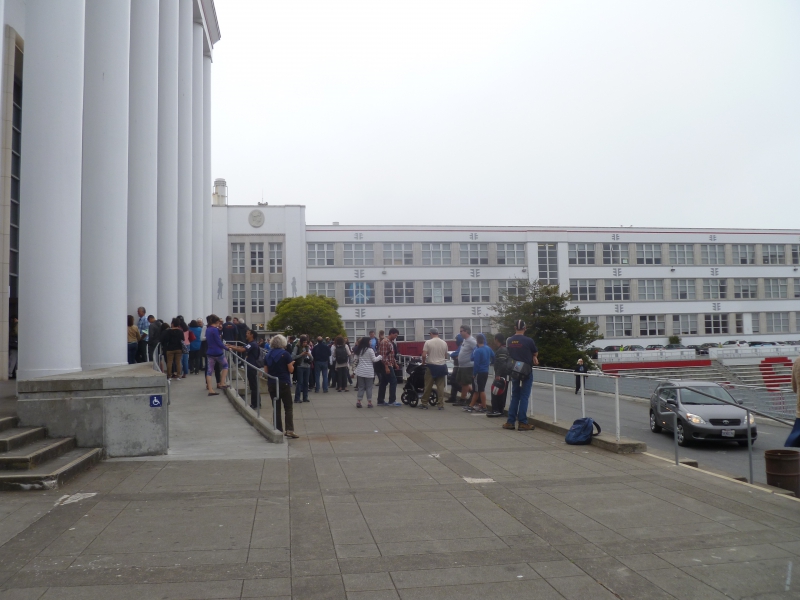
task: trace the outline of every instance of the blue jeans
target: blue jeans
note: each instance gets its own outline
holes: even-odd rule
[[[533,380],[532,374],[526,381],[520,384],[519,380],[512,379],[511,399],[508,414],[508,423],[513,425],[518,420],[520,423],[527,424],[527,413]]]
[[[383,404],[387,385],[389,383],[389,398],[387,402],[393,404],[396,402],[396,395],[397,379],[394,370],[390,368],[389,373],[383,372],[381,374],[377,400],[378,404]],[[378,367],[379,371],[383,369],[383,365],[378,362]]]
[[[189,354],[182,354],[181,357],[181,362],[183,371],[183,375],[187,375],[189,371]]]
[[[326,393],[328,390],[328,364],[323,362],[317,361],[314,367],[314,373],[315,391],[319,393],[320,387],[320,373],[322,377],[322,383],[323,389]]]
[[[306,367],[304,368],[298,368],[294,371],[297,373],[297,383],[295,389],[295,402],[300,402],[300,394],[303,393],[303,401],[308,401],[308,397],[310,373],[310,367]]]

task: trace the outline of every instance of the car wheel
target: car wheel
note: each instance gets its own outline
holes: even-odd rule
[[[662,428],[657,422],[655,413],[651,409],[650,414],[650,428],[653,433],[662,433]]]
[[[677,437],[678,445],[682,447],[688,446],[690,442],[685,435],[684,425],[680,422],[678,422],[677,427],[677,431],[676,433]]]

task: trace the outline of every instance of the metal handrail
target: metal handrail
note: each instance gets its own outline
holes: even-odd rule
[[[245,373],[244,381],[245,389],[245,405],[250,409],[249,398],[249,382],[247,376],[247,368],[255,369],[259,379],[263,379],[267,381],[274,380],[276,393],[279,393],[279,381],[277,377],[270,375],[256,366],[249,363],[237,353],[226,349],[225,352],[231,365],[235,365],[235,368],[230,369],[229,373],[231,377],[235,372],[236,380],[236,391],[238,396],[240,373],[242,369]],[[276,399],[270,391],[270,396],[272,403],[272,409],[273,427],[277,421],[276,408]],[[256,413],[259,418],[261,418],[261,394],[258,393]],[[270,390],[269,385],[266,389]]]

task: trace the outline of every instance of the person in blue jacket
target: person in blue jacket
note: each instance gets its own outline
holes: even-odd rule
[[[485,413],[487,402],[485,388],[488,379],[489,367],[494,361],[495,355],[491,348],[486,345],[486,339],[484,334],[476,334],[477,346],[473,353],[473,365],[475,388],[470,405],[463,410],[469,412],[474,412]],[[474,408],[479,401],[480,407]]]

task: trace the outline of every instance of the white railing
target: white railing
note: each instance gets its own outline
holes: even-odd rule
[[[597,362],[606,363],[648,362],[653,361],[680,360],[687,360],[696,359],[697,355],[693,349],[676,349],[672,350],[657,350],[633,351],[611,352],[598,352]]]
[[[783,346],[732,347],[720,348],[709,348],[709,358],[714,359],[751,358],[785,356],[785,357],[796,356],[800,356],[800,346]]]
[[[277,408],[276,403],[281,399],[271,396],[274,389],[276,396],[280,393],[279,388],[279,381],[277,377],[268,374],[263,370],[249,363],[237,353],[226,349],[225,353],[229,363],[229,385],[235,383],[235,389],[238,396],[240,383],[243,379],[245,390],[245,396],[243,400],[246,406],[252,409],[250,402],[250,386],[247,374],[247,369],[253,369],[257,372],[259,380],[265,380],[267,383],[267,388],[271,398],[272,404],[272,423],[274,427],[277,421],[276,410]],[[257,417],[261,418],[261,392],[259,386],[259,392],[257,396],[257,405],[255,410]],[[272,390],[270,388],[269,382],[274,379]]]

